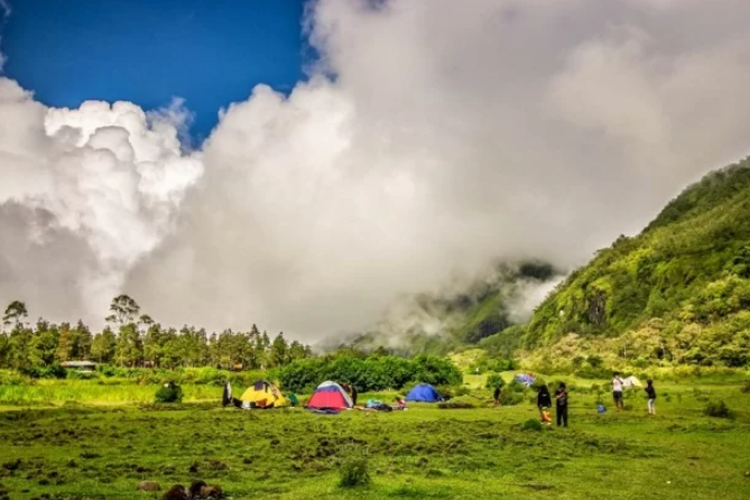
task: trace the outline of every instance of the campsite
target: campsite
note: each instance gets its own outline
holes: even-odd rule
[[[135,387],[123,381],[105,387],[91,380],[42,380],[24,389],[25,400],[8,385],[0,386],[0,438],[4,444],[0,466],[0,496],[15,499],[160,498],[173,483],[188,486],[197,479],[221,486],[226,498],[505,498],[510,499],[561,498],[643,498],[643,484],[658,498],[747,499],[750,465],[750,394],[743,392],[742,380],[688,379],[661,382],[657,416],[647,417],[642,388],[630,387],[625,390],[626,410],[618,415],[610,401],[606,380],[566,379],[570,390],[570,428],[531,426],[538,417],[533,390],[519,383],[522,402],[494,407],[485,375],[464,375],[463,395],[451,398],[465,405],[406,401],[407,411],[368,411],[351,409],[347,394],[335,381],[323,381],[312,394],[299,394],[296,408],[286,400],[280,407],[264,409],[222,406],[223,386],[184,384],[182,403],[153,404],[154,383]],[[423,399],[429,388],[415,384],[400,393],[389,391],[358,394],[358,406],[365,407],[370,400],[389,403],[415,389],[412,399]],[[369,484],[351,489],[340,486],[343,472],[364,460]],[[717,418],[703,414],[708,400],[727,400],[733,412],[732,418]],[[253,383],[232,385],[233,397],[259,400]],[[163,488],[155,492],[135,491],[141,481],[157,481]],[[321,408],[341,406],[341,412],[315,412],[303,408],[312,402]],[[600,415],[595,408],[597,400],[603,400],[608,411]],[[507,371],[502,376],[509,384],[518,375]],[[126,399],[104,399],[118,393]],[[271,383],[260,391],[277,389]]]

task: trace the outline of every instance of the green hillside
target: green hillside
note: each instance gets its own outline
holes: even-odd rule
[[[571,274],[537,309],[522,335],[523,346],[529,351],[555,346],[547,352],[595,352],[609,357],[611,361],[637,365],[688,363],[702,365],[744,366],[748,363],[750,344],[750,158],[708,175],[670,202],[642,233],[632,238],[620,236],[610,248],[602,249],[589,264]]]

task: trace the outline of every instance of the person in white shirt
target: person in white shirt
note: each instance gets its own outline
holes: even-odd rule
[[[623,391],[624,381],[620,377],[619,372],[615,372],[614,377],[612,381],[613,389],[613,395],[617,411],[623,410]]]

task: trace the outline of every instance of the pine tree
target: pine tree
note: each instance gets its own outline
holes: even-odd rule
[[[57,347],[55,351],[55,358],[58,363],[60,363],[71,360],[73,357],[75,338],[75,334],[71,329],[69,323],[62,323],[58,329]]]
[[[283,336],[283,332],[280,332],[278,336],[274,340],[271,345],[268,358],[269,360],[269,367],[278,367],[286,365],[289,360],[289,348]]]

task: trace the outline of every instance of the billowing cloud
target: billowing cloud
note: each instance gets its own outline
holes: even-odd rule
[[[9,298],[15,294],[43,312],[59,310],[57,302],[78,303],[72,310],[86,316],[99,316],[106,311],[109,301],[123,286],[127,273],[138,260],[151,252],[170,228],[186,189],[200,177],[203,167],[198,159],[182,154],[177,136],[178,124],[169,120],[179,114],[169,110],[149,117],[138,107],[129,103],[86,102],[78,109],[48,109],[33,100],[32,95],[10,80],[0,78],[0,162],[5,180],[0,187],[0,221],[10,232],[3,231],[0,271],[14,279],[0,280],[0,297]],[[39,266],[59,269],[50,275],[38,276]],[[66,279],[48,279],[57,275],[65,275]]]
[[[599,0],[350,1],[320,0],[309,8],[308,33],[321,58],[311,69],[311,78],[285,97],[262,85],[221,113],[220,123],[197,154],[180,152],[174,113],[158,113],[152,121],[134,105],[89,103],[76,110],[48,110],[15,88],[15,100],[0,101],[0,131],[15,135],[11,141],[0,135],[0,155],[16,155],[16,162],[4,160],[0,198],[42,212],[50,222],[37,231],[43,248],[57,244],[75,254],[82,310],[96,310],[114,288],[132,294],[151,314],[166,323],[243,328],[252,323],[310,341],[335,332],[358,329],[374,323],[391,302],[402,294],[438,290],[457,276],[476,276],[497,259],[543,258],[563,268],[577,265],[621,233],[634,233],[687,184],[708,171],[745,155],[750,143],[750,4],[744,0],[693,1]],[[55,297],[38,292],[36,308],[55,310]],[[41,256],[16,252],[19,269]],[[13,282],[0,290],[0,297],[9,297]]]

